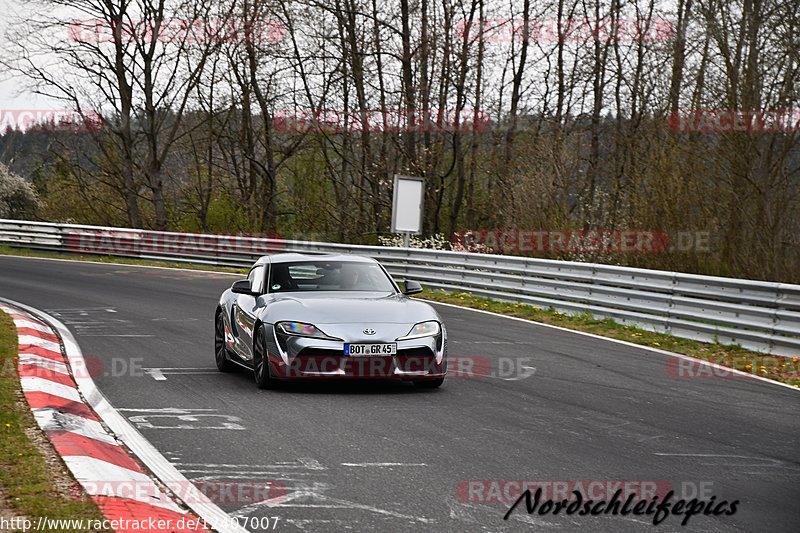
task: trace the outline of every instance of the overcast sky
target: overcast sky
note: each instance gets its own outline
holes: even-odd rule
[[[35,95],[25,89],[26,80],[11,77],[6,71],[0,71],[0,110],[17,109],[58,109],[64,107],[56,101]],[[15,0],[0,0],[0,54],[6,47],[8,31],[11,27],[13,20],[18,19],[25,11],[20,2]]]
[[[62,109],[65,104],[54,99],[34,95],[26,86],[30,80],[10,77],[9,73],[0,70],[0,110],[25,110]],[[43,13],[36,13],[49,8],[34,0],[0,0],[0,55],[7,47],[8,37],[14,30],[14,20],[24,20]],[[71,8],[64,8],[68,10],[62,13],[65,19],[81,18],[79,13],[74,12]],[[668,10],[674,4],[674,0],[661,0],[656,3]],[[502,9],[508,9],[507,0],[490,0],[488,4],[502,5]],[[511,5],[517,6],[522,4],[519,0],[512,0]],[[397,0],[385,0],[389,2],[394,2]],[[51,11],[44,14],[55,14]],[[508,46],[506,43],[497,46]]]

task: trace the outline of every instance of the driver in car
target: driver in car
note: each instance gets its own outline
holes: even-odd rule
[[[343,290],[348,290],[353,289],[356,287],[359,280],[359,275],[357,269],[350,265],[345,264],[341,266],[340,283],[340,288]]]

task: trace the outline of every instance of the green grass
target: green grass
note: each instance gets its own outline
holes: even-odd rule
[[[6,313],[0,311],[0,398],[0,484],[8,499],[8,504],[18,514],[26,517],[36,523],[37,518],[101,520],[102,516],[95,504],[85,494],[78,494],[73,497],[65,497],[54,485],[52,472],[43,455],[27,436],[26,432],[39,432],[38,427],[23,397],[17,372],[17,339],[16,330],[12,320]],[[65,465],[58,465],[62,472],[60,476],[67,475]],[[77,487],[76,482],[71,479],[71,485]]]
[[[800,362],[798,357],[789,358],[777,356],[766,355],[735,346],[700,342],[619,324],[610,319],[597,320],[588,313],[577,315],[567,315],[553,310],[520,303],[501,302],[477,296],[467,292],[449,293],[442,290],[426,290],[417,297],[431,301],[435,301],[484,310],[504,315],[511,316],[630,342],[636,344],[665,350],[693,357],[785,383],[800,389]]]
[[[504,315],[517,317],[562,327],[578,331],[582,331],[687,355],[788,384],[800,388],[800,363],[797,357],[789,358],[765,355],[736,346],[700,342],[619,324],[611,320],[596,320],[590,314],[570,315],[526,304],[501,302],[463,292],[456,293],[427,289],[417,297],[425,299],[485,310]],[[197,270],[212,270],[246,274],[247,269],[240,269],[101,256],[53,253],[0,246],[0,254],[71,259],[117,264],[131,264],[148,266],[173,267]]]

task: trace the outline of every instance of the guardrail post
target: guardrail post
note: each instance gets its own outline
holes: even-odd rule
[[[665,332],[668,334],[672,334],[672,326],[671,319],[676,318],[674,312],[675,304],[674,300],[675,294],[675,289],[679,283],[678,275],[674,272],[671,272],[670,278],[672,286],[668,296],[668,303],[666,311],[666,319]]]

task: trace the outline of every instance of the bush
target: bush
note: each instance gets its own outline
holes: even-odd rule
[[[0,218],[34,218],[40,206],[40,202],[32,185],[21,177],[13,173],[4,165],[0,162]]]

